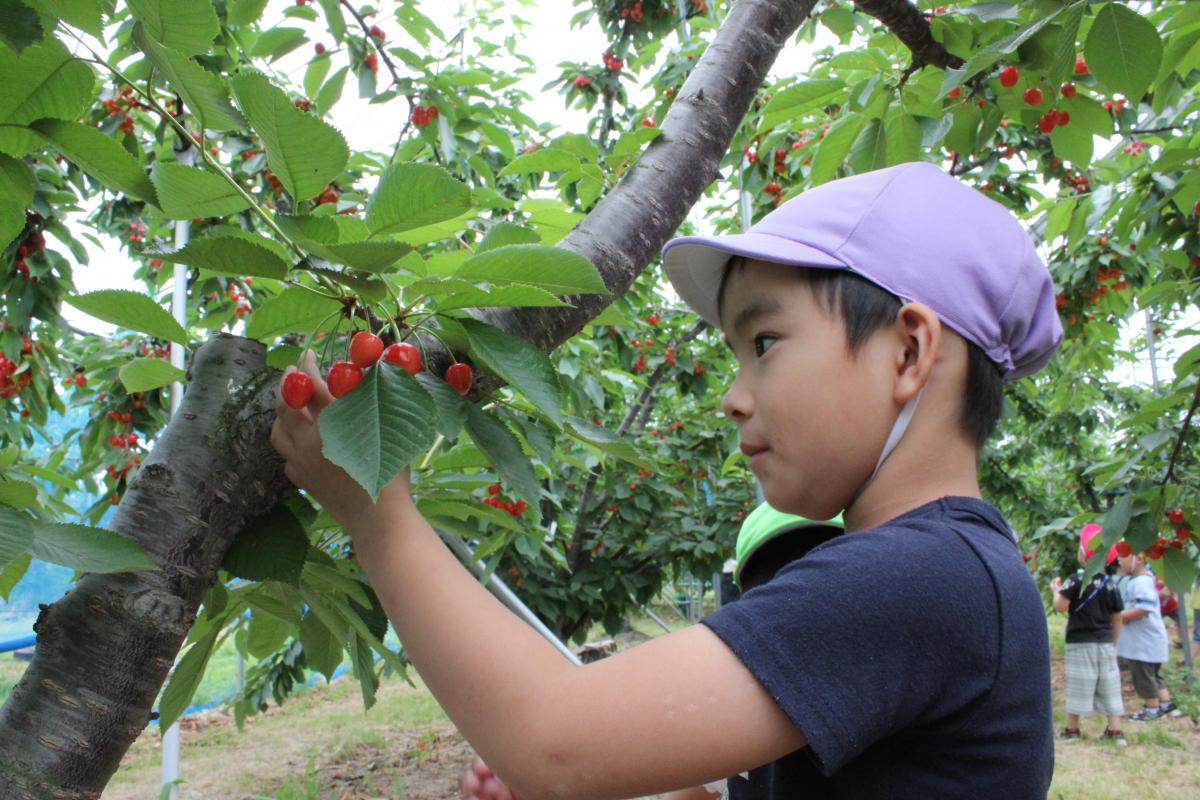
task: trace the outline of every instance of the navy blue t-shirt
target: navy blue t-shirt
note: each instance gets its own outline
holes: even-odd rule
[[[803,734],[809,746],[778,761],[729,779],[729,796],[733,799],[955,797],[1045,798],[1053,771],[1053,738],[1048,637],[1043,603],[1004,519],[992,506],[978,499],[947,496],[877,527],[831,539],[780,570],[776,577],[702,620],[734,651]]]

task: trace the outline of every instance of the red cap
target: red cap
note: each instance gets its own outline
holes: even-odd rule
[[[1097,523],[1089,523],[1082,528],[1080,535],[1080,551],[1083,553],[1085,560],[1090,560],[1096,550],[1091,546],[1096,538],[1102,533],[1102,526]],[[1117,560],[1118,556],[1116,544],[1114,542],[1109,551],[1106,560],[1106,564],[1111,564]]]

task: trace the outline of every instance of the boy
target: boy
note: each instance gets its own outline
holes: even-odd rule
[[[1066,582],[1056,577],[1051,584],[1054,611],[1069,613],[1065,639],[1066,654],[1067,724],[1062,736],[1068,741],[1081,739],[1080,718],[1097,711],[1108,716],[1104,737],[1122,747],[1127,744],[1120,727],[1124,710],[1115,644],[1120,639],[1122,599],[1113,577],[1118,556],[1115,544],[1107,554],[1105,571],[1094,576],[1085,588],[1082,584],[1082,569],[1069,577]],[[1083,567],[1094,553],[1102,530],[1100,524],[1088,523],[1081,531],[1077,559]]]
[[[1153,577],[1149,574],[1144,555],[1131,553],[1127,556],[1118,556],[1120,573],[1131,577],[1122,586],[1121,632],[1117,645],[1117,655],[1123,669],[1128,669],[1136,694],[1144,701],[1144,707],[1130,716],[1133,721],[1148,722],[1170,715],[1179,716],[1180,712],[1171,701],[1169,691],[1160,671],[1169,654],[1168,635],[1160,613],[1159,593]]]
[[[706,319],[722,326],[740,367],[723,403],[772,507],[821,520],[843,511],[847,533],[817,547],[760,588],[695,625],[583,667],[575,667],[489,595],[450,553],[414,508],[405,471],[373,505],[355,483],[323,458],[312,415],[332,400],[310,355],[305,365],[318,390],[304,414],[280,404],[272,441],[285,459],[288,477],[311,493],[353,535],[356,552],[414,665],[456,725],[502,780],[523,797],[603,798],[634,797],[704,784],[730,775],[730,797],[1046,796],[1053,762],[1048,647],[1042,604],[1003,518],[979,498],[976,454],[999,417],[1003,382],[1039,370],[1061,341],[1052,282],[1026,233],[1006,209],[928,164],[919,162],[831,182],[785,203],[742,236],[677,238],[664,249],[667,272],[680,295]],[[750,789],[739,775],[764,765],[772,772],[767,789]]]

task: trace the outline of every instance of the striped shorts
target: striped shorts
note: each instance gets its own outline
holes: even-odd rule
[[[1095,713],[1107,715],[1123,715],[1124,710],[1119,669],[1114,645],[1110,642],[1102,643],[1066,643],[1066,659],[1067,713],[1083,716]]]

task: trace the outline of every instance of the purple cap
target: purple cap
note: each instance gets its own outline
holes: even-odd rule
[[[725,264],[732,255],[796,266],[850,270],[905,300],[922,302],[932,308],[943,322],[978,347],[999,366],[1009,382],[1034,373],[1050,359],[1063,338],[1052,280],[1027,233],[1009,210],[929,163],[913,162],[825,183],[782,204],[741,235],[680,237],[669,241],[663,251],[666,273],[678,294],[705,320],[718,326],[717,295]]]

